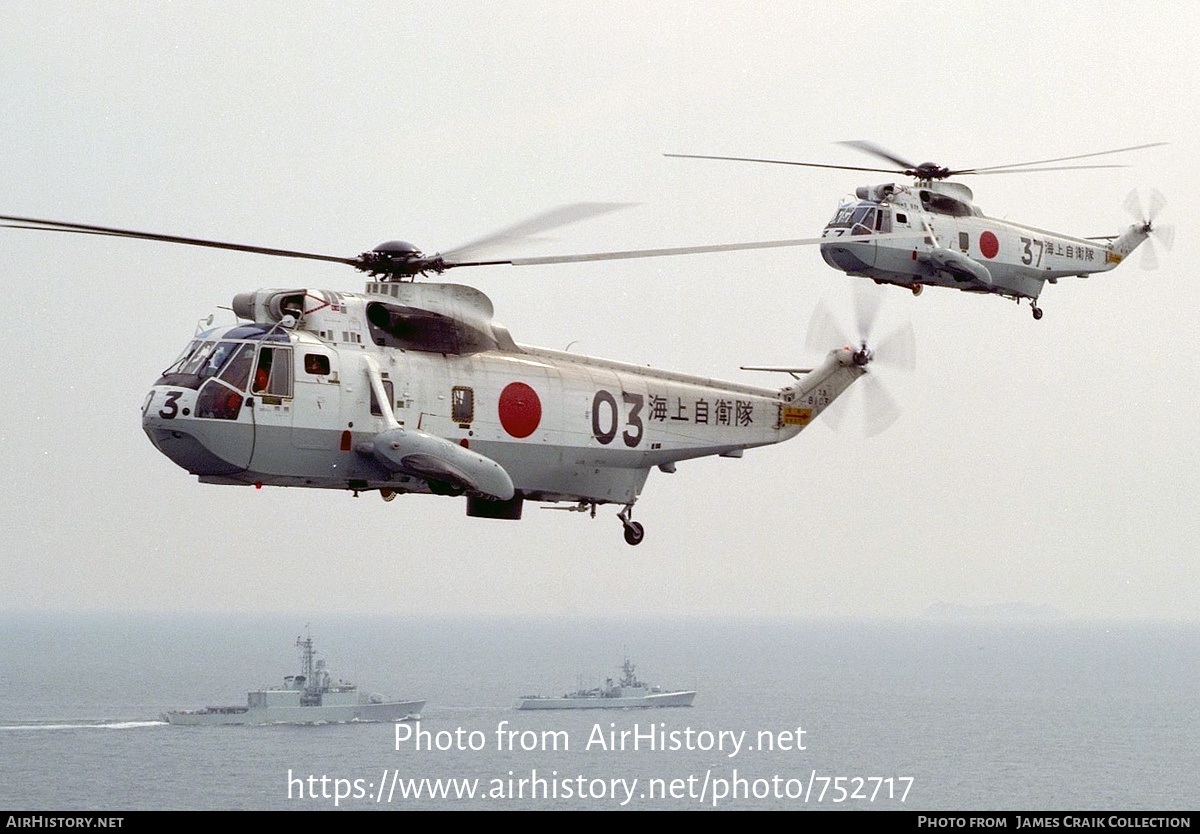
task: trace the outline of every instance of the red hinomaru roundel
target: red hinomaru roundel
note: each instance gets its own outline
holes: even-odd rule
[[[503,389],[498,402],[499,419],[504,429],[513,437],[524,438],[532,434],[538,427],[542,414],[541,404],[537,394],[529,385],[519,382],[512,382]]]
[[[987,258],[993,258],[998,254],[999,246],[999,242],[995,234],[989,231],[985,231],[980,235],[979,244],[981,253]]]

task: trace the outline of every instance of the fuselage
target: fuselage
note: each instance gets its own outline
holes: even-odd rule
[[[755,387],[515,344],[504,329],[491,323],[491,302],[472,288],[434,284],[373,284],[365,295],[306,290],[271,290],[243,296],[239,313],[256,321],[199,332],[153,387],[143,406],[143,426],[156,448],[204,482],[402,492],[477,493],[486,498],[633,504],[653,466],[669,471],[677,461],[709,455],[739,456],[744,449],[780,442],[795,435],[865,369],[833,351],[820,371],[783,390]],[[511,494],[493,485],[491,464],[511,478]]]
[[[821,235],[830,242],[820,244],[823,258],[834,268],[878,281],[912,287],[930,285],[1036,300],[1044,284],[1069,276],[1083,276],[1112,269],[1146,237],[1133,226],[1111,244],[1075,237],[988,217],[972,202],[971,190],[955,182],[919,182],[914,186],[883,185],[860,188],[856,199],[844,201]],[[853,240],[880,236],[878,240]]]

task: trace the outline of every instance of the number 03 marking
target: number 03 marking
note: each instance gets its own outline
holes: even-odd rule
[[[597,391],[593,399],[591,416],[593,436],[603,445],[608,445],[616,438],[618,427],[618,407],[615,397],[611,392],[602,389]],[[626,429],[622,434],[622,439],[626,446],[633,448],[640,444],[644,435],[644,425],[640,416],[644,403],[643,395],[634,393],[622,392],[623,403],[629,407],[626,423]]]

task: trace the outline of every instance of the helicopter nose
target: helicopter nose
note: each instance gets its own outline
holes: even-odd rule
[[[143,429],[154,446],[167,457],[190,473],[200,476],[221,476],[230,475],[244,470],[248,461],[237,460],[236,450],[241,444],[228,442],[221,437],[221,429],[236,430],[235,425],[223,426],[214,421],[195,419],[196,392],[164,387],[154,387],[143,402],[142,415]]]

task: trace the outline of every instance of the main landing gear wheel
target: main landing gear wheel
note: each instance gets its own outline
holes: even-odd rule
[[[624,529],[624,537],[626,542],[630,545],[636,546],[642,542],[645,534],[643,525],[631,519],[632,505],[626,505],[618,515]]]
[[[1041,320],[1045,312],[1035,304],[1032,305],[1032,315],[1035,320]]]
[[[914,296],[920,296],[923,290],[923,284],[915,284],[909,287]]]

